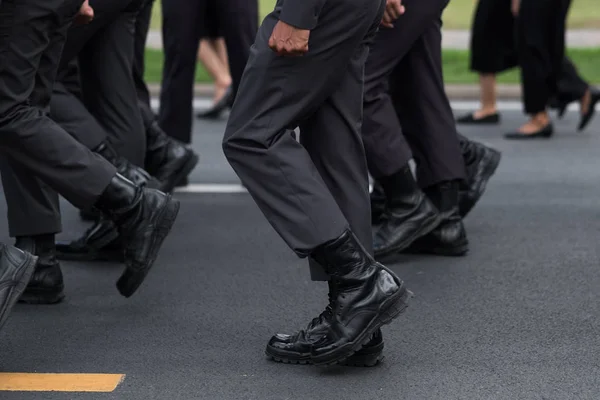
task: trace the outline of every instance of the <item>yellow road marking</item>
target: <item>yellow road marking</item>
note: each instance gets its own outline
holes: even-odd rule
[[[117,387],[125,378],[125,374],[65,374],[43,373],[0,373],[0,391],[33,391],[82,392],[113,392]]]

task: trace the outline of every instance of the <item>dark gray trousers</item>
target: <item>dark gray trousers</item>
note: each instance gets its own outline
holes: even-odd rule
[[[50,106],[50,117],[78,141],[93,150],[106,139],[121,154],[132,158],[132,162],[143,164],[145,152],[145,133],[139,111],[136,105],[137,98],[131,74],[133,51],[133,25],[137,11],[135,2],[125,3],[113,0],[92,0],[91,4],[95,9],[95,20],[89,25],[69,28],[61,59],[57,82],[54,86]],[[0,170],[5,180],[5,192],[9,213],[16,217],[9,217],[9,230],[12,236],[25,236],[43,233],[56,233],[61,231],[61,218],[57,194],[47,185],[36,186],[39,180],[16,172],[9,162],[0,162]],[[83,90],[79,91],[80,75]],[[20,182],[24,179],[32,182]]]
[[[301,57],[280,57],[268,47],[268,40],[280,14],[279,6],[264,20],[254,44],[224,136],[223,149],[228,160],[269,222],[293,251],[300,257],[306,257],[318,246],[340,236],[349,226],[368,251],[372,253],[372,242],[367,168],[360,132],[364,65],[368,52],[368,44],[374,36],[382,16],[385,1],[355,0],[350,1],[330,0],[323,6],[316,29],[312,29],[308,53]],[[327,275],[314,263],[310,263],[313,280],[327,279]],[[299,144],[290,131],[299,126],[301,131]]]
[[[0,53],[2,57],[0,68],[0,147],[4,152],[2,175],[3,187],[7,195],[7,188],[15,187],[22,192],[33,193],[40,190],[39,198],[52,213],[44,216],[49,224],[57,223],[56,193],[44,189],[46,185],[62,195],[70,202],[81,209],[92,207],[116,173],[116,169],[108,162],[71,137],[68,133],[47,116],[52,89],[67,30],[82,1],[78,0],[3,0],[0,6]],[[12,236],[28,235],[54,232],[44,232],[38,227],[42,221],[38,220],[27,228],[22,223],[31,211],[26,204],[9,202],[8,213]],[[13,230],[14,227],[23,227],[24,231]]]
[[[362,132],[370,172],[375,179],[395,174],[413,157],[417,164],[418,182],[424,187],[448,180],[465,179],[465,170],[452,111],[444,88],[441,57],[441,23],[440,16],[448,0],[405,0],[406,14],[399,18],[392,29],[382,28],[376,38],[366,65],[365,80],[364,117]]]
[[[226,43],[234,92],[238,88],[258,26],[258,0],[162,0],[164,52],[165,56],[160,101],[159,124],[168,134],[184,143],[191,143],[193,88],[199,43],[203,32],[202,25],[205,20],[207,7],[210,3],[218,19],[217,23],[221,28]]]

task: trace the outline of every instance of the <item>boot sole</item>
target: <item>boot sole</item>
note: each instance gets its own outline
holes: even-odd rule
[[[124,263],[123,252],[122,250],[107,251],[109,250],[101,250],[99,251],[93,251],[77,253],[71,253],[57,252],[56,258],[62,261],[90,261],[105,262]]]
[[[349,342],[344,345],[329,352],[316,356],[311,356],[312,363],[315,365],[333,365],[342,363],[362,349],[376,330],[389,323],[406,311],[410,301],[410,299],[415,295],[402,284],[401,288],[389,298],[381,305],[377,314],[366,328],[353,342]],[[387,268],[383,267],[385,271],[389,271]]]
[[[339,364],[343,366],[362,367],[373,367],[379,365],[385,358],[383,354],[384,342],[371,347],[365,347],[357,353]],[[271,351],[270,351],[268,347],[264,354],[271,360],[276,362],[285,364],[308,365],[313,365],[310,354],[310,352],[299,356],[290,354],[291,355],[277,354]]]
[[[156,228],[153,233],[150,253],[145,264],[141,268],[131,269],[127,267],[123,274],[118,280],[116,285],[118,290],[123,296],[127,298],[131,297],[143,282],[154,263],[161,247],[164,241],[174,224],[180,208],[180,203],[169,195],[167,201],[157,218]]]
[[[476,188],[475,192],[477,193],[476,198],[471,207],[463,212],[461,216],[464,219],[474,207],[479,200],[482,196],[486,189],[488,183],[491,178],[495,173],[500,163],[502,156],[500,152],[494,149],[490,149],[492,155],[489,163],[485,167],[482,174],[485,178],[482,180],[480,185]]]
[[[164,188],[164,192],[169,193],[173,192],[177,185],[191,173],[197,165],[199,161],[199,157],[196,153],[192,153],[192,154],[182,165],[180,169],[174,174],[173,179],[169,180],[169,184]]]
[[[27,288],[23,293],[19,299],[19,303],[28,304],[38,304],[36,305],[45,304],[50,305],[59,303],[63,301],[65,297],[64,293],[62,288],[58,290],[53,289],[35,288]]]
[[[426,235],[432,231],[440,224],[442,220],[442,216],[438,213],[434,214],[423,223],[420,226],[416,233],[407,238],[401,242],[382,251],[375,251],[375,257],[380,258],[387,257],[396,254],[409,247],[413,242],[421,237]]]
[[[25,264],[22,268],[23,272],[20,278],[17,282],[9,291],[6,303],[0,310],[0,328],[1,330],[8,318],[9,313],[12,308],[17,302],[26,288],[35,269],[37,263],[38,257],[28,254]]]

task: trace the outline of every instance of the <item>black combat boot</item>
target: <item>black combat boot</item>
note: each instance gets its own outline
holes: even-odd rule
[[[199,161],[199,156],[189,147],[170,137],[161,129],[156,121],[147,129],[147,141],[146,168],[157,180],[161,182],[161,189],[166,193],[172,192],[179,183],[188,177]]]
[[[484,193],[488,182],[495,172],[501,160],[501,152],[477,142],[470,140],[459,134],[460,143],[463,157],[467,171],[467,180],[461,183],[459,197],[459,212],[462,218],[466,217]]]
[[[31,254],[23,251],[15,247],[0,243],[0,331],[4,325],[10,312],[26,288],[33,273],[37,262],[37,258]]]
[[[377,262],[369,255],[350,231],[345,231],[340,237],[324,244],[315,249],[312,255],[318,263],[322,265],[333,282],[329,305],[331,310],[327,330],[318,340],[313,342],[311,348],[311,362],[315,365],[323,365],[336,364],[344,361],[364,347],[381,326],[389,323],[406,309],[412,293],[404,287],[403,282],[391,271]]]
[[[134,165],[123,157],[119,156],[109,143],[104,142],[91,151],[93,151],[100,155],[117,168],[117,172],[132,182],[136,185],[156,189],[162,190],[160,182],[151,176],[143,169]],[[97,211],[99,210],[80,210],[80,217],[86,221],[97,221],[103,216]]]
[[[130,297],[142,283],[153,264],[164,240],[172,228],[179,210],[180,203],[169,195],[157,190],[137,186],[117,173],[94,206],[102,212],[116,224],[124,249],[124,257],[126,268],[117,283],[118,290],[124,297]]]
[[[439,225],[431,232],[415,241],[410,247],[406,249],[406,252],[411,253],[432,254],[446,256],[464,256],[468,251],[468,241],[465,229],[459,212],[458,203],[458,189],[459,183],[455,181],[451,181],[438,184],[425,189],[425,193],[438,208],[442,219]]]
[[[333,312],[331,307],[328,305],[325,311],[311,321],[305,330],[302,330],[292,335],[284,334],[277,334],[270,339],[266,349],[266,355],[274,361],[292,364],[311,364],[311,356],[310,349],[313,343],[318,342],[327,332],[330,329]],[[342,365],[362,367],[371,367],[377,365],[383,358],[382,354],[384,345],[382,333],[379,328],[364,347],[346,360],[341,363]],[[329,298],[331,303],[333,294],[336,293],[333,283],[329,280]]]
[[[114,223],[105,217],[101,217],[97,222],[84,232],[81,238],[69,242],[57,241],[56,246],[57,258],[61,260],[90,261],[124,262],[123,245],[119,233]]]
[[[421,190],[415,181],[409,166],[407,165],[395,174],[385,178],[379,179],[386,196],[386,210],[381,225],[375,230],[373,242],[375,257],[380,258],[399,252],[407,247],[418,238],[431,232],[440,222],[438,210]]]
[[[19,301],[23,303],[32,304],[55,304],[61,302],[64,298],[64,283],[61,268],[55,254],[55,234],[46,234],[23,237],[17,237],[15,246],[24,251],[32,254],[38,257],[34,272],[27,287],[21,297]]]
[[[138,186],[144,186],[149,188],[162,190],[160,182],[143,169],[133,164],[123,157],[119,156],[118,154],[108,143],[104,142],[96,148],[93,151],[99,154],[107,160],[117,168],[117,172]]]

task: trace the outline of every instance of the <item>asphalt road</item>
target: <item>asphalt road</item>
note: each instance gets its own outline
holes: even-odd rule
[[[0,372],[126,373],[123,383],[112,393],[44,393],[0,392],[0,400],[108,399],[123,400],[241,400],[392,399],[396,400],[597,399],[600,392],[600,262],[597,249],[600,226],[600,118],[584,133],[574,132],[578,114],[570,112],[564,121],[557,122],[557,136],[551,140],[524,143],[503,141],[501,132],[517,127],[524,119],[518,111],[505,112],[502,127],[460,129],[467,136],[501,149],[504,158],[483,199],[465,222],[472,250],[465,258],[406,257],[391,266],[417,295],[406,314],[384,330],[386,359],[381,366],[370,369],[291,366],[268,362],[262,354],[267,341],[274,332],[296,330],[321,311],[326,301],[326,286],[310,282],[305,263],[292,255],[262,216],[248,194],[180,193],[181,215],[150,276],[136,295],[128,300],[119,296],[114,285],[122,269],[119,265],[63,262],[68,298],[58,306],[18,306],[0,336]],[[194,144],[203,157],[191,180],[195,183],[238,183],[221,153],[220,141],[225,121],[196,123]],[[73,208],[64,203],[65,236],[73,237],[84,228]]]

